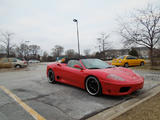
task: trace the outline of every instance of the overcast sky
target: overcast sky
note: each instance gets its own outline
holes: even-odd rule
[[[9,31],[15,33],[13,42],[18,43],[25,41],[31,41],[27,44],[36,44],[40,45],[44,52],[45,51],[50,52],[54,45],[59,45],[64,46],[65,50],[70,49],[75,49],[77,52],[77,42],[76,29],[76,25],[73,21],[73,17],[74,18],[78,19],[79,23],[80,39],[80,43],[81,53],[85,49],[90,49],[93,51],[99,50],[95,47],[97,43],[96,37],[99,37],[100,33],[104,32],[110,35],[109,41],[112,42],[114,48],[120,48],[122,47],[121,43],[121,39],[116,32],[118,27],[116,19],[120,16],[124,16],[134,9],[147,7],[148,2],[156,6],[160,6],[160,0],[0,0],[0,31]]]

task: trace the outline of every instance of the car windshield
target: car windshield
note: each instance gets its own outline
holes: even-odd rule
[[[108,64],[105,62],[99,59],[81,59],[82,62],[84,66],[88,69],[99,69],[112,68],[113,66]]]

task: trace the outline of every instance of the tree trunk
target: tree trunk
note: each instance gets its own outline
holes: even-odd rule
[[[8,38],[7,42],[8,40],[7,49],[7,57],[9,57],[10,53],[10,39]]]
[[[103,51],[103,58],[105,61],[105,51]]]
[[[7,56],[8,58],[10,54],[9,47],[10,46],[7,46]]]
[[[154,65],[153,62],[153,47],[151,47],[150,50],[150,60],[152,67]]]

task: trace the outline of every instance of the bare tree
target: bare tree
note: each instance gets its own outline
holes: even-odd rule
[[[89,56],[90,55],[90,51],[92,50],[88,49],[85,49],[84,52],[85,56]]]
[[[27,44],[23,43],[21,44],[19,44],[21,45],[16,47],[16,51],[19,57],[21,57],[27,59],[27,58],[29,55],[29,46]]]
[[[100,50],[100,52],[102,52],[108,49],[109,47],[110,49],[110,45],[108,41],[106,40],[109,38],[109,34],[106,35],[105,33],[101,33],[101,35],[98,39],[97,37],[98,45],[98,46]]]
[[[48,54],[45,50],[43,53],[42,60],[43,61],[48,61]]]
[[[135,13],[132,13],[132,18],[130,18],[130,21],[126,23],[120,23],[122,28],[120,32],[121,35],[124,39],[125,37],[124,44],[125,45],[129,45],[134,44],[141,45],[147,47],[150,51],[150,57],[152,65],[153,63],[153,50],[156,45],[160,39],[160,9],[156,8],[153,8],[150,4],[147,8],[135,11]]]
[[[0,52],[3,53],[4,53],[5,49],[6,48],[2,45],[0,45]]]
[[[63,53],[64,49],[63,47],[59,45],[55,45],[53,49],[52,47],[52,53],[54,57],[58,57]]]
[[[29,45],[29,49],[30,53],[29,51],[30,54],[35,56],[38,55],[38,54],[40,50],[40,46],[36,45]]]
[[[1,36],[0,41],[1,42],[3,47],[4,47],[7,54],[7,58],[8,56],[9,58],[11,51],[15,45],[11,44],[12,37],[14,34],[15,33],[7,32],[1,32],[0,35]]]
[[[65,51],[65,55],[69,57],[70,58],[74,57],[76,53],[75,53],[74,49],[69,49]]]
[[[103,59],[105,59],[105,52],[106,50],[111,48],[111,43],[110,45],[109,41],[107,41],[109,37],[109,34],[101,33],[101,35],[98,39],[97,37],[98,45],[98,46],[100,53],[103,53]]]

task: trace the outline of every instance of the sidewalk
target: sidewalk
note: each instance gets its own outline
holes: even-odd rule
[[[160,120],[160,93],[159,93],[155,96],[154,96],[148,100],[142,103],[137,106],[136,106],[130,110],[126,112],[118,117],[112,120]]]
[[[97,114],[96,115],[89,118],[87,119],[90,120],[160,120],[160,85],[157,85],[157,86],[148,91],[141,95],[134,98],[128,100],[109,109],[105,110],[104,111]]]

